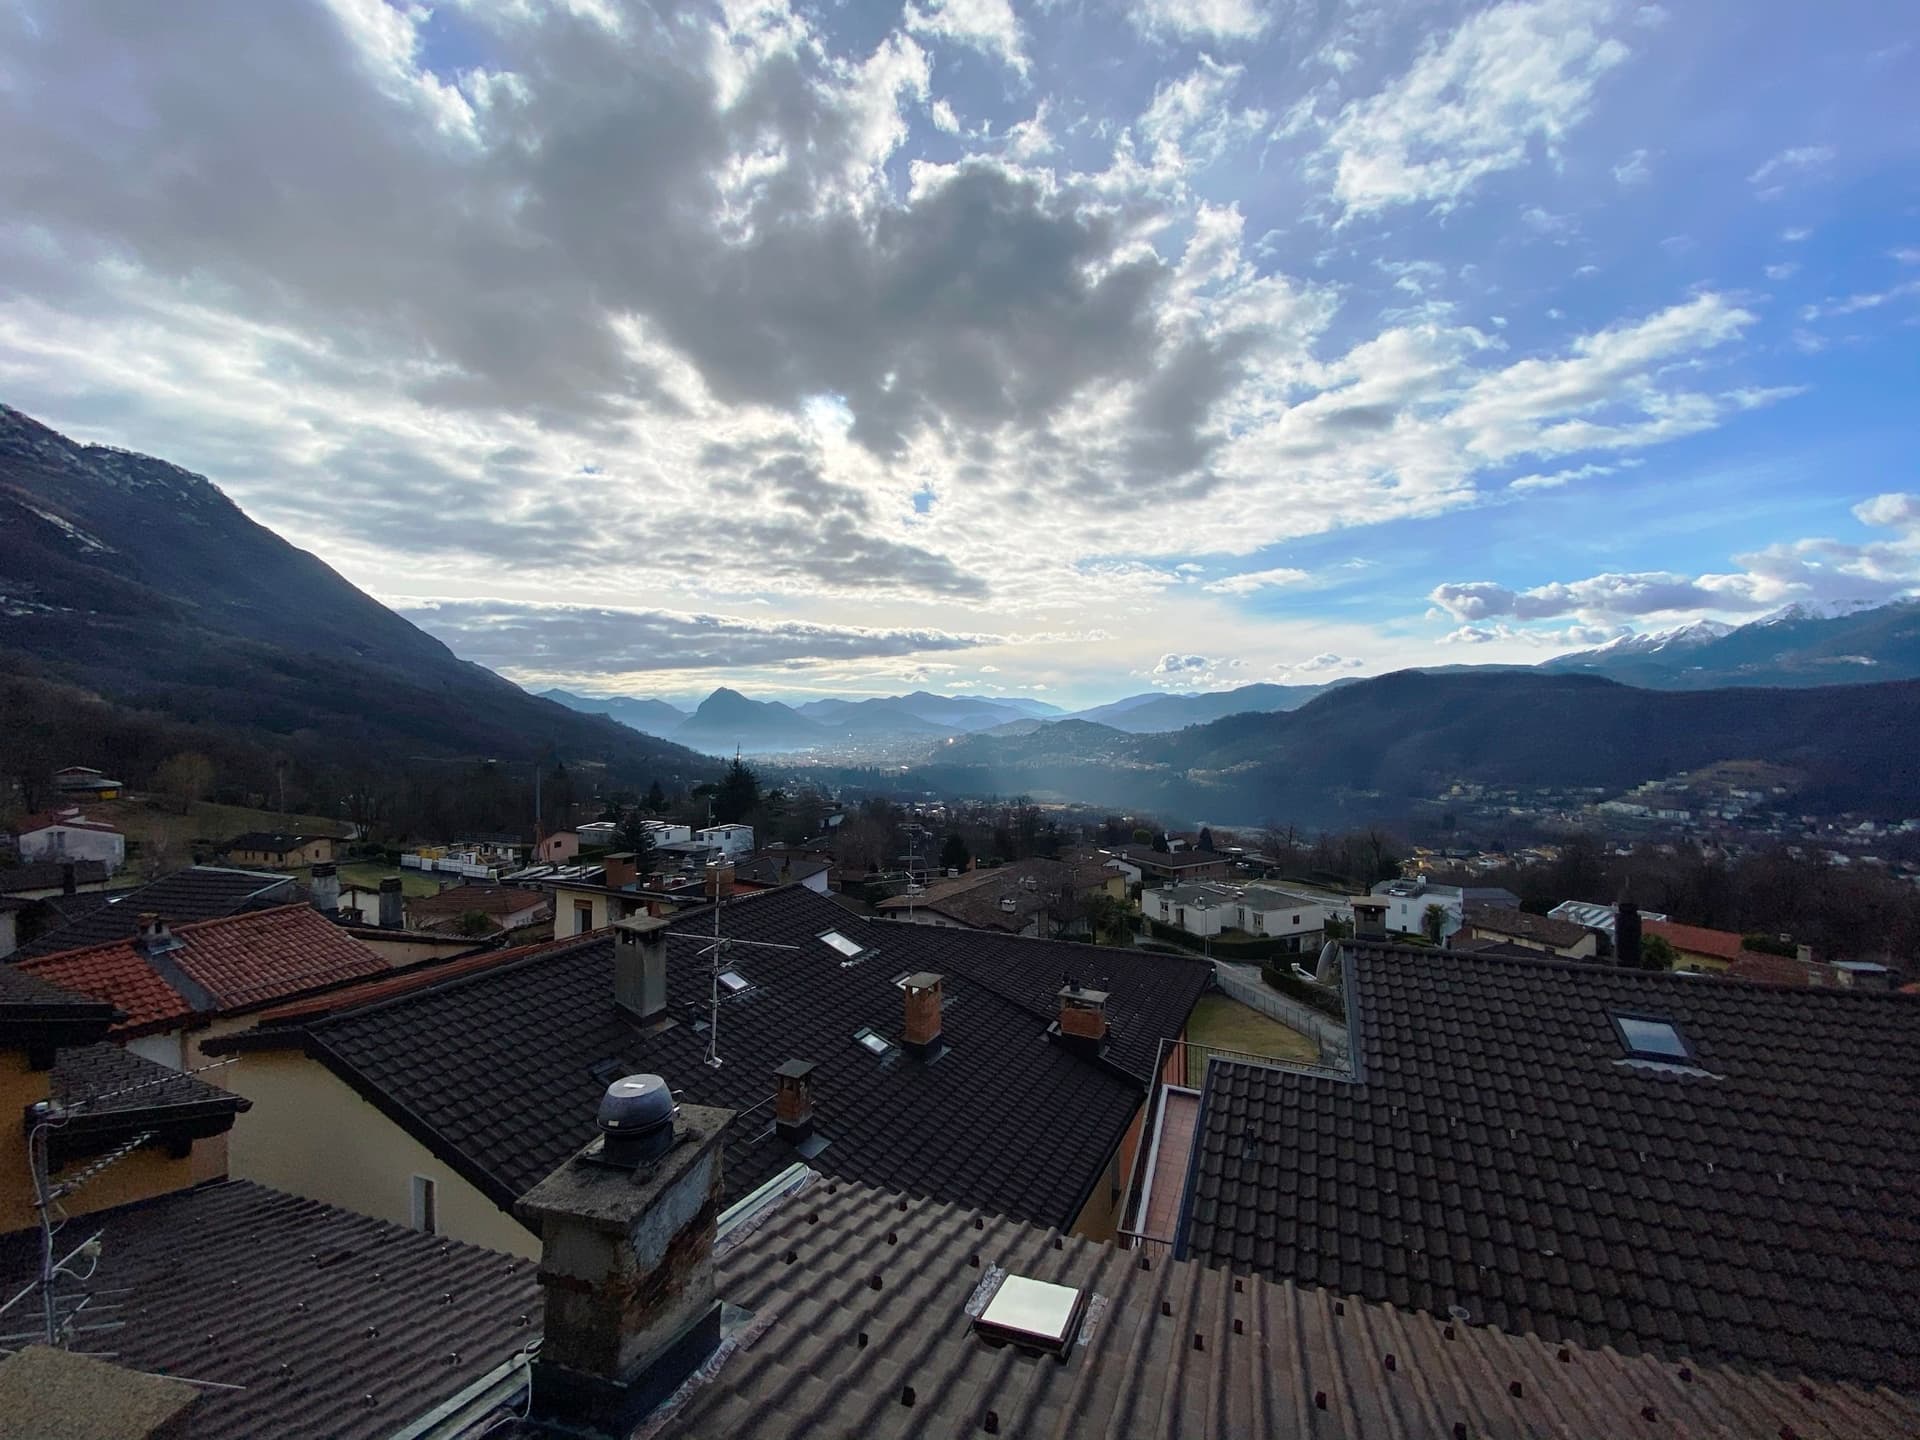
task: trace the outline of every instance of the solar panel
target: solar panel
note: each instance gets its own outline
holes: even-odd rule
[[[1079,1289],[1008,1274],[974,1324],[976,1330],[989,1341],[1065,1353],[1077,1332],[1084,1307],[1084,1297]]]

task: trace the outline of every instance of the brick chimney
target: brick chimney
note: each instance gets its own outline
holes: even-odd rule
[[[1638,969],[1641,964],[1642,938],[1642,920],[1636,903],[1629,899],[1623,899],[1616,905],[1614,930],[1615,962],[1619,968]]]
[[[404,902],[401,877],[392,876],[381,879],[379,886],[378,909],[378,927],[388,929],[402,929],[404,924]]]
[[[798,1144],[813,1134],[813,1075],[816,1067],[810,1062],[791,1058],[776,1069],[776,1134],[790,1144]]]
[[[1061,1042],[1077,1052],[1097,1057],[1105,1045],[1109,1030],[1106,1008],[1109,992],[1082,988],[1070,981],[1058,993],[1059,1010],[1057,1029]]]
[[[919,972],[908,976],[901,982],[904,995],[904,1025],[902,1044],[910,1051],[924,1058],[939,1047],[942,1033],[942,995],[943,975],[931,972]]]
[[[722,1135],[734,1111],[682,1104],[673,1117],[671,1140],[664,1152],[633,1165],[610,1161],[597,1138],[520,1198],[515,1213],[542,1236],[539,1276],[545,1299],[543,1338],[532,1381],[534,1418],[608,1434],[626,1434],[712,1355],[720,1339],[721,1306],[716,1297],[713,1246],[722,1200]]]
[[[735,871],[731,860],[724,859],[709,864],[705,870],[705,896],[709,901],[724,900],[733,894]]]
[[[630,1018],[647,1024],[665,1014],[667,1004],[666,919],[649,915],[638,915],[614,923],[614,997],[616,1005]]]
[[[635,856],[631,851],[606,855],[603,860],[605,886],[614,889],[622,889],[637,886],[639,876]]]
[[[1367,940],[1385,940],[1387,935],[1385,919],[1388,907],[1388,902],[1360,896],[1352,901],[1355,926],[1354,934],[1356,939]]]
[[[310,869],[310,888],[313,907],[322,913],[331,915],[338,910],[340,889],[335,865],[328,863],[315,863]]]

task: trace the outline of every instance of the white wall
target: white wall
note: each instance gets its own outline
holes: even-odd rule
[[[96,830],[56,824],[19,837],[20,856],[26,860],[49,860],[80,859],[104,861],[116,870],[125,863],[125,839],[119,832]]]
[[[726,858],[733,859],[751,855],[754,849],[754,833],[751,826],[736,824],[726,824],[695,831],[693,839],[719,847]]]

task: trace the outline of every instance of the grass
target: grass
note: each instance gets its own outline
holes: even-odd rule
[[[341,836],[347,828],[335,819],[197,801],[189,814],[182,815],[172,806],[136,798],[101,802],[82,802],[85,815],[113,824],[139,849],[139,856],[130,857],[130,868],[173,869],[191,863],[194,848],[217,846],[250,831],[294,831]]]
[[[1240,1002],[1219,994],[1202,996],[1188,1021],[1187,1036],[1193,1047],[1188,1050],[1188,1084],[1198,1086],[1203,1081],[1206,1056],[1199,1046],[1312,1063],[1321,1059],[1317,1042]]]

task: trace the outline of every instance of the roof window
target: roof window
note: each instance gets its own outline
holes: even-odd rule
[[[730,969],[720,972],[717,978],[721,987],[730,994],[736,994],[749,988],[749,982],[737,970]]]
[[[865,947],[836,930],[829,930],[819,934],[818,938],[848,960],[857,959],[865,953]]]
[[[1081,1290],[1009,1273],[974,1322],[974,1328],[984,1339],[997,1344],[1010,1344],[1064,1355],[1074,1339],[1086,1307]]]
[[[1691,1064],[1694,1058],[1691,1048],[1675,1023],[1663,1017],[1631,1014],[1614,1014],[1612,1020],[1620,1039],[1630,1058],[1672,1063]]]
[[[871,1054],[884,1057],[894,1049],[892,1042],[870,1028],[864,1027],[855,1033],[854,1040]]]

